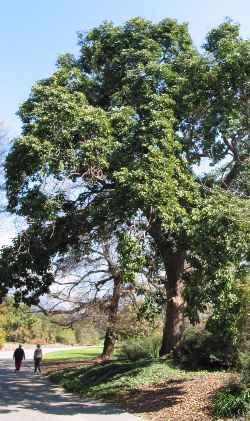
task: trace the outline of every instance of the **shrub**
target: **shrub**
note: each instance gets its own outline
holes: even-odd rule
[[[213,334],[205,329],[201,330],[193,327],[186,330],[184,334],[183,338],[174,354],[175,359],[179,364],[185,368],[193,369],[200,368],[213,368],[211,369],[226,368],[235,365],[237,358],[237,354],[236,350],[231,343],[224,338]]]
[[[147,354],[144,349],[141,341],[135,339],[131,339],[123,343],[120,352],[120,356],[125,358],[131,361],[136,361],[145,358],[147,358]]]
[[[81,322],[77,322],[74,326],[74,329],[76,338],[76,342],[83,345],[97,345],[100,343],[102,335],[103,332],[99,329],[90,321],[86,322],[87,321],[79,321]]]
[[[6,335],[5,331],[1,328],[0,329],[0,349],[2,349],[5,343],[6,339]]]
[[[227,417],[231,417],[238,416],[246,414],[249,410],[250,406],[250,388],[245,387],[245,386],[238,383],[233,383],[223,389],[219,391],[215,396],[213,400],[213,415],[218,418]]]
[[[241,369],[241,379],[243,383],[249,387],[250,387],[250,356],[249,352],[244,352],[246,353],[241,353],[240,357]]]
[[[57,333],[56,334],[56,341],[60,343],[68,345],[72,345],[76,343],[75,333],[72,329],[68,329],[64,328],[66,329],[59,329]]]
[[[159,357],[159,352],[161,343],[161,339],[160,335],[155,335],[150,337],[144,338],[134,338],[128,340],[122,344],[120,352],[120,356],[125,358],[131,361],[136,361],[142,359],[153,359]]]

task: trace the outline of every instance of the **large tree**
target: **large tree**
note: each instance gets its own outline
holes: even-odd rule
[[[59,255],[65,255],[70,247],[78,247],[86,231],[97,238],[106,228],[110,233],[130,225],[140,216],[145,233],[152,238],[164,264],[167,301],[165,326],[161,354],[169,353],[177,344],[183,332],[185,310],[194,321],[206,302],[217,303],[229,280],[237,277],[248,249],[248,224],[240,219],[238,210],[247,200],[239,197],[243,179],[247,178],[249,144],[250,50],[249,41],[242,40],[239,35],[239,27],[227,21],[209,33],[202,54],[194,48],[186,26],[168,18],[157,24],[136,17],[119,27],[107,22],[80,37],[80,54],[78,58],[68,55],[60,57],[57,71],[50,77],[37,83],[33,88],[29,99],[21,106],[19,114],[23,122],[23,135],[15,140],[6,162],[7,188],[10,211],[24,216],[29,224],[28,230],[18,237],[12,248],[3,251],[1,278],[3,292],[14,285],[22,287],[22,295],[30,298],[32,289],[35,297],[47,290],[53,279],[51,275],[51,260]],[[217,166],[218,171],[206,177],[197,175],[204,161]],[[190,306],[186,308],[185,297]]]

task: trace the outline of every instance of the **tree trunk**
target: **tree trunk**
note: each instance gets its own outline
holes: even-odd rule
[[[115,345],[117,339],[116,324],[117,324],[118,312],[119,303],[121,290],[121,280],[118,276],[118,278],[114,279],[114,284],[113,293],[109,309],[108,325],[107,327],[105,336],[103,349],[102,356],[103,359],[109,359],[111,358],[114,351]]]
[[[164,260],[167,278],[166,280],[167,302],[166,308],[165,323],[163,333],[162,345],[160,351],[160,356],[166,355],[175,349],[183,334],[185,328],[184,309],[184,300],[182,295],[183,289],[183,285],[181,277],[184,269],[185,253],[183,252],[177,252],[174,254],[168,254]]]
[[[110,327],[107,327],[105,336],[103,349],[102,356],[103,359],[108,360],[111,358],[114,351],[116,341],[117,337],[116,333],[114,328]]]
[[[186,251],[177,244],[173,242],[173,240],[162,231],[161,222],[156,220],[151,224],[150,233],[155,242],[162,257],[166,273],[166,277],[165,284],[167,296],[167,301],[165,319],[165,323],[163,333],[162,345],[160,351],[160,356],[166,355],[173,351],[180,340],[183,334],[185,327],[184,310],[183,287],[182,276],[184,269]]]

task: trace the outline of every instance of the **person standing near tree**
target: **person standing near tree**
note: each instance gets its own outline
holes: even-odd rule
[[[15,372],[21,371],[20,370],[22,364],[22,361],[25,360],[25,353],[22,347],[22,345],[18,345],[20,346],[14,351],[13,358],[15,362]]]
[[[37,373],[37,370],[40,374],[41,372],[41,363],[43,355],[42,354],[42,350],[39,344],[38,343],[37,347],[34,352],[34,373]]]

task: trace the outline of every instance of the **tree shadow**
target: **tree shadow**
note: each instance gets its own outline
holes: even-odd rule
[[[65,393],[56,386],[51,385],[48,381],[39,375],[33,375],[31,363],[26,363],[25,369],[19,373],[15,373],[10,367],[10,362],[1,362],[0,377],[0,418],[2,414],[17,413],[23,410],[32,410],[54,415],[92,415],[117,415],[126,412],[113,405],[100,402],[94,402],[87,400],[78,398],[71,394]]]
[[[153,385],[152,386],[142,390],[141,389],[135,390],[131,393],[126,394],[124,397],[123,406],[132,413],[136,414],[145,413],[157,412],[163,409],[169,408],[174,406],[178,404],[185,396],[187,392],[184,387],[186,380],[184,379],[172,379],[164,382],[164,383]]]
[[[95,386],[104,385],[113,381],[118,380],[126,374],[130,377],[136,377],[140,373],[141,369],[151,365],[153,360],[141,360],[136,362],[115,361],[100,363],[90,367],[85,367],[81,368],[77,371],[77,375],[82,388],[90,389]],[[74,380],[76,376],[76,371],[69,368],[63,371],[65,378],[69,381]],[[115,389],[113,386],[112,388],[113,392]]]

